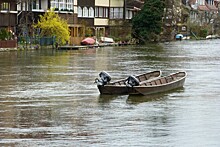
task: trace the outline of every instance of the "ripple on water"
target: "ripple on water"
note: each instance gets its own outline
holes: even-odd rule
[[[161,44],[162,47],[152,46],[134,46],[99,48],[80,51],[60,51],[44,50],[7,53],[0,53],[0,144],[3,146],[188,146],[220,146],[219,138],[220,120],[219,114],[220,110],[219,94],[220,96],[219,65],[220,54],[219,49],[219,40],[205,41],[192,41],[172,42],[168,44]],[[109,72],[113,80],[124,78],[131,74],[139,74],[143,72],[157,70],[162,70],[163,76],[180,70],[185,70],[188,74],[184,88],[164,93],[147,96],[122,96],[112,95],[108,96],[100,95],[98,90],[93,80],[98,77],[99,72],[103,70]]]

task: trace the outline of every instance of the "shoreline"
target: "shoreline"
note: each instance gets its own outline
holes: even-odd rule
[[[18,48],[0,48],[0,52],[13,51],[18,51]]]

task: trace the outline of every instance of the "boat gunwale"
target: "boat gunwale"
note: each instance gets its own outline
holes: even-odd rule
[[[108,85],[102,85],[105,87],[126,87],[131,88],[133,87],[129,87],[126,85],[114,85],[108,84],[110,85],[106,84]],[[141,84],[145,84],[143,83],[150,82],[156,80],[163,77],[160,76],[158,77],[156,77],[149,80],[146,80],[139,83]],[[135,87],[142,87],[140,86],[132,86]],[[152,87],[151,85],[150,87]]]
[[[140,81],[140,84],[144,84],[142,83],[149,82],[155,80],[159,78],[161,78],[162,72],[161,70],[156,70],[154,71],[150,71],[143,74],[133,75],[136,77],[142,76],[145,75],[152,73],[154,73],[159,72],[159,73],[158,77],[154,77],[154,78],[142,81]],[[122,81],[126,81],[127,78],[123,79],[120,79],[116,81],[111,82],[105,85],[102,86],[112,86],[117,87],[115,86],[120,87],[124,87],[122,86],[128,87],[125,85],[114,85],[114,84]]]
[[[180,71],[182,72],[178,72],[171,74],[170,74],[167,76],[163,77],[159,77],[158,79],[163,78],[164,78],[177,74],[182,73],[186,74],[184,76],[178,79],[174,80],[173,81],[162,84],[156,85],[147,85],[149,86],[145,85],[141,86],[143,85],[139,86],[141,85],[137,86],[133,86],[134,90],[136,88],[147,88],[160,87],[170,85],[174,83],[176,83],[186,78],[187,77],[187,73],[184,71]],[[157,80],[157,79],[154,80],[148,82],[151,82]],[[146,83],[149,81],[144,82]],[[143,82],[142,84],[144,84]]]

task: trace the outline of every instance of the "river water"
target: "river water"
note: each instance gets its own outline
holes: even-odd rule
[[[94,49],[63,51],[45,50],[10,52],[0,52],[0,146],[23,146],[27,147],[44,146],[113,146],[128,146],[177,147],[220,146],[220,44],[220,40],[204,40],[202,41],[188,41],[174,42],[157,45],[116,47],[109,47]],[[104,71],[108,72],[111,76],[113,80],[124,78],[132,74],[140,74],[147,71],[162,70],[163,75],[184,70],[188,73],[184,88],[164,93],[147,96],[116,96],[118,95],[108,96],[100,95],[93,80],[98,77],[99,72]]]

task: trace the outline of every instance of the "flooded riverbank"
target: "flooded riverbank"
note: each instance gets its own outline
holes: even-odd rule
[[[203,41],[189,41],[173,42],[156,46],[141,46],[109,47],[94,49],[66,51],[45,50],[10,52],[0,52],[0,145],[3,146],[188,146],[219,146],[220,110],[220,83],[219,79],[220,67],[220,55],[219,48],[220,44],[219,40],[205,40]],[[165,93],[148,96],[110,96],[100,95],[94,81],[98,76],[99,72],[105,70],[112,76],[112,80],[123,78],[131,74],[137,74],[158,69],[163,71],[163,76],[180,70],[185,70],[188,74],[184,88]]]

